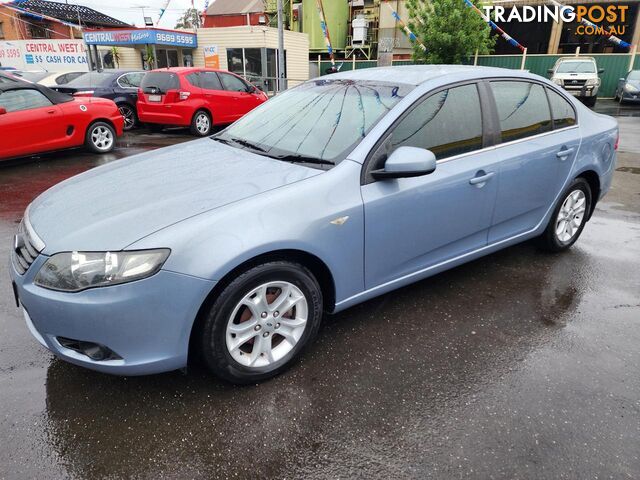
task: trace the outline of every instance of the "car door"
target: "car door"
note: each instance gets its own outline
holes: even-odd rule
[[[229,73],[218,72],[223,86],[233,100],[231,103],[230,118],[231,122],[237,120],[257,106],[262,102],[259,96],[254,93],[253,87],[240,78]]]
[[[365,283],[367,289],[428,268],[486,246],[497,189],[497,166],[490,149],[484,148],[490,141],[490,133],[486,128],[485,99],[481,100],[476,83],[450,87],[431,94],[403,115],[369,158],[365,167],[367,172],[382,167],[385,159],[393,150],[401,146],[409,146],[429,149],[436,155],[437,167],[433,173],[417,177],[375,181],[365,172],[362,189],[365,215]]]
[[[216,72],[212,71],[201,71],[199,74],[199,82],[203,97],[209,109],[212,113],[214,118],[214,123],[228,123],[232,121],[230,113],[233,108],[233,104],[234,100],[229,92],[225,91]]]
[[[0,92],[0,106],[5,109],[6,113],[0,115],[0,156],[5,158],[41,152],[65,147],[66,135],[60,109],[38,90],[29,88],[19,88]]]
[[[489,236],[489,244],[524,233],[536,227],[554,203],[556,198],[565,185],[579,146],[579,133],[575,125],[575,113],[572,106],[559,94],[538,83],[516,80],[498,80],[490,82],[490,90],[495,100],[495,121],[499,125],[500,135],[494,154],[500,165],[496,206]],[[551,116],[550,105],[554,107],[558,118],[554,129]]]

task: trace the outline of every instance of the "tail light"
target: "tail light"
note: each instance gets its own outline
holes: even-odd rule
[[[619,146],[619,142],[620,136],[618,132],[614,146],[614,150],[617,151]]]
[[[178,94],[179,100],[183,101],[188,99],[191,93],[192,92],[186,91],[178,91]]]
[[[79,91],[74,93],[73,96],[76,97],[92,97],[94,93],[94,91],[92,90],[87,90],[85,91]]]

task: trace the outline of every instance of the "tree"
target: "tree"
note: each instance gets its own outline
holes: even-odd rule
[[[200,13],[197,9],[193,8],[188,8],[183,15],[177,22],[174,28],[179,29],[188,29],[199,28],[201,24],[201,18]]]
[[[472,8],[467,6],[464,0],[407,0],[406,4],[409,14],[409,27],[427,48],[426,52],[416,45],[413,54],[414,60],[423,61],[433,64],[459,64],[474,54],[477,49],[479,54],[490,54],[495,43],[495,39],[490,33],[490,28],[487,24]],[[471,0],[475,4],[479,4],[478,0]]]

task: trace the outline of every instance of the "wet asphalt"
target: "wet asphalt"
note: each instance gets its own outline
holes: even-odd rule
[[[12,298],[6,260],[0,263],[0,478],[468,478],[535,479],[640,478],[640,107],[621,107],[610,101],[599,101],[598,111],[619,116],[621,130],[620,153],[611,193],[600,204],[577,244],[567,253],[552,255],[538,251],[531,242],[515,246],[327,318],[316,342],[290,371],[264,384],[240,388],[221,383],[200,368],[146,377],[112,377],[58,361],[32,339]],[[7,259],[12,235],[26,205],[48,186],[96,165],[143,151],[191,139],[185,131],[153,135],[140,131],[123,138],[115,154],[99,157],[78,151],[53,154],[0,167],[0,258]]]

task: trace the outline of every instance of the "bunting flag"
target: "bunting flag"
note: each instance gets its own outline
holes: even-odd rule
[[[385,0],[385,4],[391,11],[392,16],[399,25],[410,40],[414,43],[418,44],[422,51],[427,51],[426,47],[402,20],[399,15],[388,2],[388,0]]]
[[[201,25],[204,26],[205,24],[206,15],[208,8],[209,4],[209,0],[205,0],[204,7],[201,17],[202,17],[202,20]]]
[[[524,47],[518,42],[506,33],[503,29],[498,26],[486,15],[469,0],[464,0],[466,5],[471,8],[478,14],[483,18],[483,19],[491,28],[499,33],[502,38],[515,47],[520,49],[523,53],[525,51],[525,47]]]
[[[610,41],[614,43],[623,48],[629,48],[633,45],[625,41],[624,41],[611,33],[607,31],[602,27],[600,27],[586,19],[583,16],[579,21],[584,25],[594,28],[597,31],[602,31],[602,34]],[[568,10],[571,12],[575,13],[575,9],[573,7],[560,4],[557,0],[550,0],[552,4],[558,7],[563,11]]]
[[[156,26],[158,26],[159,23],[165,12],[168,7],[171,0],[166,0],[164,7],[160,8],[160,11],[158,19],[156,22]]]
[[[322,31],[324,36],[332,67],[332,69],[335,69],[335,59],[333,50],[330,38],[329,30],[326,22],[324,13],[323,9],[322,0],[316,0],[316,4],[318,13],[320,19],[320,23]]]

